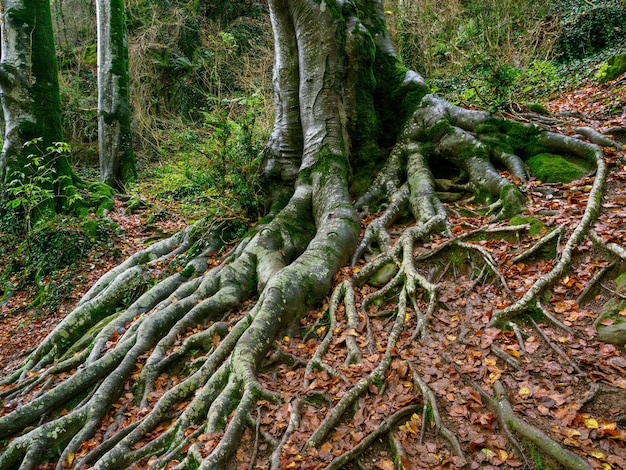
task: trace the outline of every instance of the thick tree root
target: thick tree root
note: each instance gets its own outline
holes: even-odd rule
[[[58,468],[166,468],[176,459],[179,468],[226,469],[244,442],[248,444],[248,467],[291,468],[308,456],[321,455],[327,468],[341,468],[389,433],[397,455],[409,455],[395,434],[403,432],[417,438],[416,447],[428,444],[428,424],[445,440],[445,451],[458,466],[474,457],[476,445],[469,430],[441,416],[450,410],[488,428],[492,423],[530,467],[524,448],[529,442],[567,468],[591,468],[586,461],[517,416],[498,378],[525,371],[528,337],[513,321],[536,306],[564,334],[580,338],[581,334],[543,307],[538,296],[562,277],[597,216],[607,170],[598,147],[534,127],[455,107],[433,95],[427,95],[408,123],[369,192],[353,205],[347,190],[348,168],[343,155],[319,151],[322,161],[311,163],[310,153],[288,203],[216,263],[214,245],[199,254],[192,249],[202,235],[197,226],[149,247],[102,277],[57,328],[0,385],[5,413],[0,419],[1,469],[32,468],[49,459]],[[525,158],[541,152],[559,153],[593,161],[597,169],[584,213],[573,229],[559,225],[529,248],[496,257],[488,237],[524,237],[529,225],[483,227],[467,231],[472,221],[459,214],[449,217],[436,192],[434,162],[455,168],[451,187],[468,189],[483,203],[499,210],[491,223],[520,211],[527,197],[516,185],[526,183]],[[557,245],[559,257],[521,293],[505,270],[532,259],[547,244]],[[585,366],[577,363],[533,320],[533,327],[554,355],[588,384]],[[297,327],[311,325],[304,314],[321,303],[335,283],[326,311],[303,340]],[[493,411],[492,416],[476,412],[477,399],[460,385],[444,390],[460,374]],[[493,299],[495,314],[477,319],[472,305],[478,291]],[[333,449],[334,433],[352,420],[353,444],[349,449]],[[366,423],[360,403],[388,400],[384,415]],[[374,212],[377,206],[384,208],[365,228],[359,242],[357,207]],[[488,375],[496,396],[492,399],[470,375]],[[592,233],[592,241],[624,260],[623,246],[605,243]],[[421,415],[421,433],[400,421],[412,414]],[[410,215],[416,223],[395,234],[391,225]],[[431,354],[436,344],[452,352],[448,362]],[[129,292],[150,285],[135,301],[127,301]],[[478,321],[487,328],[471,332],[469,325]],[[514,332],[506,335],[495,327],[512,326]],[[458,303],[451,300],[450,284],[455,286]],[[317,384],[326,382],[330,390],[322,392]],[[441,325],[456,325],[445,333]],[[488,223],[485,216],[472,225]],[[266,377],[279,376],[278,385]]]

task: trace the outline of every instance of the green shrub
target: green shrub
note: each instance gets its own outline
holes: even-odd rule
[[[584,4],[571,10],[562,21],[562,29],[556,44],[556,51],[566,60],[579,59],[597,52],[607,47],[626,43],[626,8],[616,2],[603,2],[604,4],[594,5]]]

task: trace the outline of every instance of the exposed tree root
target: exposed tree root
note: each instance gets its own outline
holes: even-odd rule
[[[228,253],[220,255],[213,243],[197,253],[204,233],[197,226],[145,249],[102,277],[57,328],[0,384],[5,413],[0,419],[1,469],[34,468],[42,461],[56,462],[56,468],[164,468],[176,459],[179,468],[227,468],[243,442],[249,442],[247,469],[261,464],[276,469],[317,454],[328,468],[341,468],[364,452],[377,438],[399,431],[406,415],[420,414],[423,428],[416,446],[424,445],[430,423],[459,463],[472,459],[476,445],[465,428],[441,418],[450,409],[489,428],[492,418],[465,404],[454,407],[453,402],[465,392],[468,402],[480,402],[458,384],[452,393],[444,384],[456,371],[474,388],[497,417],[498,429],[527,465],[533,465],[524,448],[528,442],[565,467],[575,469],[592,468],[584,459],[517,416],[498,377],[525,369],[525,334],[513,321],[537,305],[554,325],[573,337],[578,332],[548,312],[539,302],[541,293],[561,279],[598,214],[607,170],[599,147],[526,124],[513,123],[486,113],[462,110],[433,95],[426,95],[408,122],[371,189],[353,205],[348,190],[349,167],[345,153],[332,151],[333,145],[302,148],[303,163],[287,204]],[[483,227],[462,233],[449,223],[445,205],[438,199],[432,166],[442,163],[455,169],[456,186],[468,189],[499,212],[488,222],[497,222],[520,211],[528,197],[517,186],[526,184],[525,158],[545,151],[590,160],[597,169],[584,213],[573,230],[560,225],[527,249],[499,260],[483,240],[512,234],[521,238],[529,225]],[[352,448],[328,452],[335,431],[361,413],[360,402],[387,394],[399,401],[386,407],[387,415],[351,425],[355,435]],[[504,270],[529,259],[549,242],[558,246],[559,258],[522,293]],[[322,324],[314,323],[309,337],[298,343],[306,354],[285,345],[297,339],[302,317],[322,302],[336,280]],[[483,330],[470,332],[474,294],[491,286],[499,295],[488,292],[496,310],[490,318],[481,318]],[[444,377],[442,363],[417,362],[414,349],[429,352],[440,343],[455,353]],[[476,362],[492,367],[495,398],[490,397],[468,372]],[[576,363],[532,320],[535,329],[557,356],[581,376],[586,376],[585,367]],[[463,287],[463,308],[457,310],[442,289],[449,278]],[[365,226],[359,242],[358,208],[375,212],[377,206],[384,208]],[[297,376],[298,385],[274,386],[266,374]],[[591,232],[592,240],[624,260],[623,247],[604,243]],[[504,348],[492,342],[505,326],[514,328]],[[316,379],[341,384],[333,393],[316,390]],[[404,227],[398,237],[390,228],[396,221],[411,216],[415,223]],[[135,301],[127,301],[130,292],[153,283]],[[460,264],[468,264],[467,274],[451,276],[448,270],[455,272]],[[314,425],[302,418],[306,411],[320,416]],[[285,426],[279,427],[270,416],[280,411]],[[459,325],[452,333],[442,333],[441,324]],[[406,451],[394,436],[397,455]],[[287,372],[279,366],[291,362]]]

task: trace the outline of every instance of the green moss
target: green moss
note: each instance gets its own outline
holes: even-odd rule
[[[567,183],[580,178],[585,175],[586,169],[574,163],[568,161],[558,155],[547,153],[542,153],[529,158],[526,162],[530,168],[533,175],[543,182],[552,183]]]
[[[601,82],[606,82],[611,81],[617,78],[626,72],[626,54],[617,54],[619,55],[612,56],[604,67],[601,67],[601,71],[599,73],[599,77]]]
[[[545,229],[545,224],[541,221],[537,219],[532,217],[515,216],[510,219],[509,224],[511,226],[524,225],[529,224],[530,228],[527,235],[533,236],[542,234]]]
[[[537,113],[541,115],[548,116],[551,114],[549,110],[544,106],[540,103],[531,103],[529,106],[529,110],[533,112]]]
[[[94,44],[90,44],[85,47],[83,54],[83,59],[85,63],[93,67],[97,67],[97,46]]]
[[[476,133],[479,139],[494,148],[506,152],[524,156],[538,153],[542,150],[538,147],[536,137],[543,131],[539,128],[530,126],[526,126],[518,122],[502,119],[495,118],[484,123],[476,127]]]
[[[620,275],[615,279],[616,291],[617,292],[621,294],[626,294],[626,273]]]
[[[518,188],[513,184],[509,184],[504,186],[500,192],[499,198],[502,202],[503,206],[502,213],[505,217],[512,217],[521,212],[524,206],[524,197]]]

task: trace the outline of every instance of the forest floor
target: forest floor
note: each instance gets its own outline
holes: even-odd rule
[[[302,451],[301,446],[322,418],[317,407],[304,405],[302,425],[289,439],[282,455],[283,468],[320,468],[337,455],[354,446],[393,413],[410,404],[420,402],[413,377],[417,373],[434,392],[444,424],[458,435],[467,456],[455,456],[440,435],[416,414],[407,416],[393,433],[404,451],[402,461],[406,468],[512,468],[524,466],[497,430],[499,422],[475,386],[489,390],[498,379],[507,387],[515,413],[534,424],[563,445],[586,457],[596,469],[626,469],[626,355],[623,348],[597,340],[594,324],[601,306],[612,298],[626,296],[617,292],[613,279],[625,268],[623,262],[610,269],[608,257],[589,240],[579,246],[571,269],[544,298],[544,304],[571,332],[543,323],[537,325],[529,318],[520,323],[521,337],[512,332],[483,327],[493,311],[511,303],[553,265],[550,255],[513,263],[514,251],[529,248],[553,227],[562,226],[569,230],[581,219],[593,175],[563,186],[532,180],[523,186],[529,202],[523,216],[539,220],[538,232],[521,234],[513,241],[496,237],[471,242],[488,251],[497,264],[502,279],[486,281],[488,273],[473,279],[474,260],[425,263],[421,269],[440,283],[439,302],[429,326],[429,341],[417,342],[411,339],[412,318],[407,317],[407,333],[401,336],[386,382],[361,399],[358,410],[318,449]],[[11,368],[52,329],[95,280],[121,260],[144,247],[158,233],[169,234],[186,225],[174,206],[152,201],[167,216],[148,224],[151,208],[128,214],[125,203],[119,200],[108,216],[122,229],[115,243],[115,254],[94,252],[70,268],[75,289],[52,311],[30,306],[36,291],[27,285],[0,306],[0,373]],[[386,304],[369,309],[369,316],[355,329],[346,329],[343,312],[339,309],[335,337],[323,360],[341,374],[334,376],[322,371],[305,378],[305,368],[281,366],[260,374],[262,384],[285,397],[285,406],[261,403],[269,412],[259,418],[259,427],[276,436],[287,427],[290,398],[302,392],[303,380],[308,379],[308,390],[323,392],[331,402],[343,394],[348,385],[369,372],[362,363],[359,370],[344,364],[346,336],[354,336],[363,350],[371,352],[364,364],[377,364],[390,327]],[[589,126],[599,130],[626,125],[626,78],[606,85],[593,86],[567,93],[546,105],[553,114],[568,112],[560,123],[553,123],[561,132],[570,133],[573,126]],[[601,212],[594,229],[605,242],[625,243],[626,237],[626,151],[607,150],[609,173]],[[311,331],[310,336],[284,336],[276,347],[305,362],[312,356],[328,326],[325,305],[303,318],[302,327]],[[266,468],[271,448],[252,431],[246,431],[232,468]],[[474,207],[461,201],[449,207],[452,234],[458,236],[491,224],[488,218],[472,212]],[[361,457],[362,467],[385,470],[396,468],[389,447],[381,442]],[[604,269],[607,275],[589,293],[584,289]],[[366,284],[357,295],[357,303],[376,288]],[[445,238],[434,237],[424,247],[425,251],[445,242]],[[346,267],[337,277],[337,281],[352,274],[358,267]],[[205,447],[210,450],[218,436],[205,435]],[[0,265],[4,265],[9,252],[0,253]],[[502,351],[510,361],[503,361],[493,350]]]

